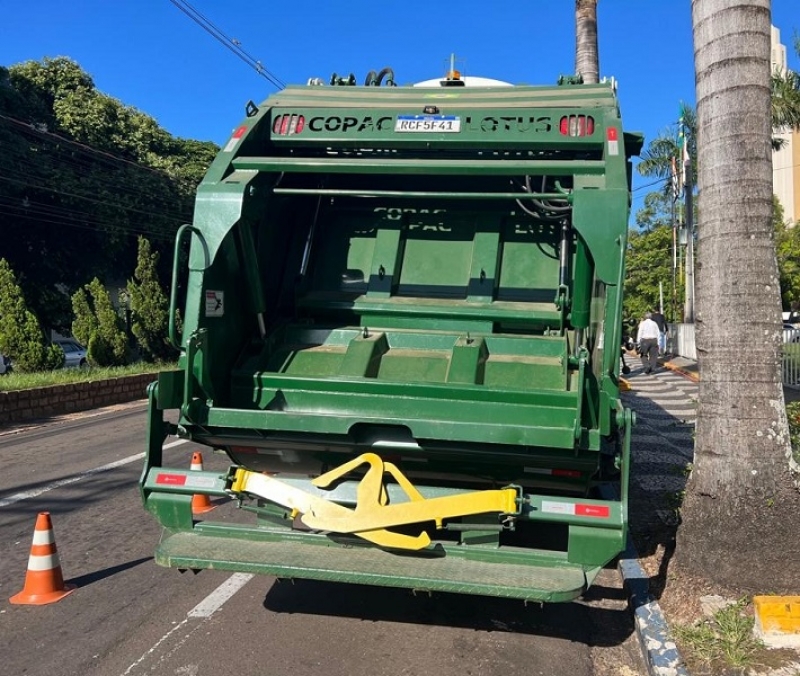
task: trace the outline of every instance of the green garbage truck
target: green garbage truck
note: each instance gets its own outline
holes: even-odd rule
[[[641,150],[642,135],[623,132],[614,82],[588,85],[566,76],[553,86],[515,86],[449,72],[442,79],[398,87],[389,68],[358,84],[352,76],[287,87],[257,105],[252,102],[198,187],[194,219],[176,234],[169,335],[180,352],[177,368],[161,372],[149,389],[147,452],[140,485],[144,506],[166,530],[156,549],[156,563],[181,569],[220,569],[302,578],[555,602],[576,599],[626,546],[632,412],[621,404],[619,374],[623,287],[632,157]],[[220,472],[165,465],[164,441],[171,434],[229,456],[230,469]],[[234,499],[226,518],[192,513],[196,496]]]

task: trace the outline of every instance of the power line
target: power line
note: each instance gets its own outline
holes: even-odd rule
[[[26,187],[43,190],[70,197],[80,199],[129,212],[137,213],[150,216],[154,216],[178,223],[183,223],[184,219],[167,216],[161,213],[143,210],[117,204],[112,204],[106,201],[93,198],[41,185],[33,184],[3,176],[0,176],[0,180],[9,182]]]
[[[0,214],[16,219],[30,220],[37,224],[49,224],[64,227],[76,228],[106,235],[111,234],[118,234],[133,237],[144,236],[151,240],[160,240],[166,242],[173,242],[173,237],[152,231],[125,226],[121,226],[117,223],[112,223],[101,221],[87,221],[83,223],[75,223],[69,213],[61,214],[49,214],[43,211],[38,213],[24,213],[31,209],[16,205],[8,205],[0,203]]]
[[[239,41],[229,37],[206,17],[185,0],[171,0],[169,1],[212,36],[263,77],[280,90],[285,88],[286,84],[270,71],[258,60],[242,48]]]
[[[0,113],[0,119],[19,127],[24,131],[44,138],[51,137],[57,140],[71,145],[86,153],[97,155],[113,162],[121,163],[159,175],[159,176],[173,180],[183,180],[179,177],[175,177],[171,176],[165,171],[148,166],[135,161],[124,158],[63,136],[45,129],[41,129],[33,124]]]
[[[155,194],[150,190],[140,188],[137,183],[122,179],[112,173],[130,167],[147,172],[160,181],[167,181],[179,190],[181,184],[194,190],[193,182],[184,177],[173,176],[166,172],[110,153],[46,130],[12,117],[0,113],[0,123],[13,127],[21,138],[29,137],[38,150],[48,154],[61,166],[71,169],[77,177],[91,176],[93,185],[107,189],[119,197],[146,199],[149,205],[160,210],[139,209],[122,204],[63,190],[58,190],[47,185],[48,178],[45,174],[53,168],[42,164],[41,157],[36,159],[26,155],[16,156],[11,176],[0,175],[0,180],[88,201],[115,208],[182,223],[188,219],[188,213],[174,212],[177,202],[167,196]],[[192,197],[187,193],[187,200]]]

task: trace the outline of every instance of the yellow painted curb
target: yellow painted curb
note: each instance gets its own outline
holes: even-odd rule
[[[754,596],[753,601],[755,616],[754,633],[770,646],[779,647],[793,647],[800,646],[800,596]]]

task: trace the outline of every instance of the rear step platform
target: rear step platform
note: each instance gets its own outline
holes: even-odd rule
[[[412,589],[416,591],[434,591],[521,599],[534,602],[567,602],[579,597],[593,581],[598,569],[585,570],[544,552],[540,563],[527,564],[498,561],[468,559],[448,551],[440,546],[412,555],[356,545],[350,540],[345,544],[326,538],[320,538],[320,544],[312,547],[302,535],[297,541],[265,541],[206,534],[195,531],[175,533],[164,538],[156,551],[155,560],[158,565],[183,569],[211,569],[274,575],[283,578],[299,578]],[[496,558],[496,550],[485,550],[486,559]]]

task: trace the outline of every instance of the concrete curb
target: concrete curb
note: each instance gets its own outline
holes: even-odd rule
[[[638,562],[638,554],[630,541],[627,548],[620,558],[618,567],[629,596],[629,603],[634,616],[635,628],[649,676],[690,676],[674,642],[670,637],[668,625],[657,601],[649,595],[649,578]]]
[[[684,370],[670,362],[666,362],[662,364],[664,367],[685,377],[695,382],[700,382],[699,374]]]

